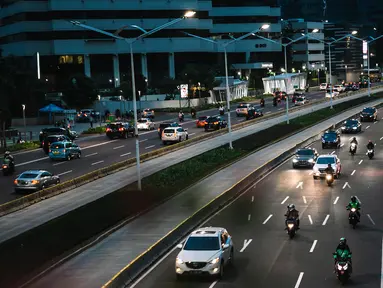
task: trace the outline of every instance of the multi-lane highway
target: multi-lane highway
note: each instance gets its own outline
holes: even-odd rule
[[[319,141],[311,145],[321,154],[334,153],[340,157],[342,165],[342,174],[339,180],[335,180],[333,187],[328,187],[324,180],[313,180],[312,171],[303,169],[293,170],[291,159],[279,167],[233,203],[203,225],[225,227],[231,233],[236,247],[234,267],[227,269],[223,279],[218,281],[206,279],[187,279],[178,282],[175,275],[174,264],[177,250],[175,250],[141,280],[131,287],[141,288],[174,287],[210,288],[231,287],[292,287],[299,288],[312,287],[324,288],[339,287],[340,283],[333,273],[333,263],[332,255],[341,237],[346,237],[353,252],[353,275],[348,284],[353,287],[362,287],[377,288],[381,287],[382,236],[383,218],[381,211],[382,196],[381,189],[383,182],[382,174],[383,144],[383,121],[375,123],[364,123],[362,133],[356,135],[359,145],[357,153],[353,158],[348,152],[351,135],[342,135],[341,139],[344,144],[340,149],[322,149]],[[294,203],[300,212],[301,228],[295,238],[290,240],[284,229],[284,215],[287,205]],[[348,223],[348,213],[345,208],[352,195],[358,196],[362,204],[362,213],[361,222],[354,231]],[[376,156],[372,161],[365,155],[368,139],[376,142]]]
[[[32,151],[22,152],[15,155],[17,173],[28,170],[37,169],[43,169],[60,176],[61,181],[75,178],[100,168],[105,167],[117,162],[129,159],[135,155],[135,143],[132,138],[110,140],[104,135],[80,139],[77,141],[82,150],[82,158],[69,161],[52,162],[41,149]],[[163,147],[162,141],[159,138],[157,130],[151,131],[140,132],[140,152],[145,153]],[[4,177],[0,175],[0,185],[2,188],[0,192],[0,203],[5,203],[23,195],[14,193],[13,188],[13,176]],[[202,133],[209,133],[200,128],[196,128],[195,121],[189,118],[183,123],[183,127],[188,128],[189,137],[192,138]],[[283,102],[276,107],[273,107],[270,100],[266,102],[266,107],[263,109],[264,115],[285,109]],[[314,101],[324,97],[324,92],[313,92],[308,94],[308,99]],[[199,112],[197,116],[208,116],[217,115],[218,110],[211,110],[204,112]],[[232,124],[235,124],[245,120],[243,117],[236,117],[233,110]],[[178,119],[172,119],[174,122]]]

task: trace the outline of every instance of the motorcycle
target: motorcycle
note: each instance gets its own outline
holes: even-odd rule
[[[328,186],[331,186],[334,181],[334,177],[333,174],[327,174],[326,177],[326,181]]]
[[[222,109],[223,110],[219,110],[219,113],[222,117],[224,114],[224,110]]]
[[[354,230],[358,222],[358,217],[356,208],[351,208],[349,215],[349,224],[353,226],[353,228]]]
[[[184,115],[182,114],[183,115],[179,115],[179,122],[184,122]]]
[[[372,149],[368,149],[367,154],[370,160],[371,159],[372,159],[374,155],[374,150]]]
[[[262,100],[260,102],[260,107],[265,107],[265,102],[266,101]]]
[[[296,233],[296,220],[294,219],[288,219],[287,222],[287,232],[291,240],[295,235]]]
[[[355,143],[351,143],[350,149],[350,153],[353,155],[355,155],[357,149],[357,145]]]
[[[347,282],[351,275],[351,267],[349,267],[349,265],[351,266],[351,264],[343,259],[336,261],[335,268],[335,272],[338,279],[342,284],[345,284]],[[334,254],[336,254],[335,252]]]
[[[192,111],[194,112],[191,112],[191,116],[194,120],[196,117],[196,112]]]
[[[6,159],[2,165],[2,167],[3,175],[6,176],[13,173],[15,169],[14,170],[14,165],[11,164],[9,160],[7,162]]]

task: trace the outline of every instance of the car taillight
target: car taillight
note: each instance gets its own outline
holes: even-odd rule
[[[15,184],[19,183],[18,182],[15,178],[14,183]]]
[[[214,125],[218,125],[220,123],[218,122],[214,122]]]
[[[48,152],[51,153],[51,149],[49,149]]]
[[[43,147],[45,142],[43,140],[42,145]]]
[[[7,168],[7,165],[3,165],[2,168],[5,169]]]
[[[111,130],[112,129],[108,128],[107,127],[106,132],[110,132]]]
[[[84,116],[87,117],[87,114],[85,112]]]
[[[119,128],[119,130],[120,132],[124,130],[123,128]]]
[[[32,179],[31,184],[38,184],[40,182],[37,180],[33,180]]]
[[[65,154],[66,150],[66,149],[64,149],[63,151]]]
[[[158,128],[157,131],[160,132],[160,128]]]

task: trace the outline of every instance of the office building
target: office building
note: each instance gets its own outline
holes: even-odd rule
[[[173,78],[181,71],[184,63],[191,62],[217,63],[217,52],[223,52],[219,45],[186,36],[182,31],[188,32],[203,37],[214,36],[217,41],[226,41],[230,39],[224,35],[231,34],[238,37],[256,29],[267,23],[271,24],[268,30],[259,33],[266,37],[275,37],[281,34],[280,9],[277,5],[277,0],[257,1],[234,1],[187,0],[183,1],[169,0],[136,0],[124,1],[102,0],[55,0],[35,1],[12,1],[0,10],[0,47],[3,51],[3,55],[15,55],[34,59],[39,52],[42,75],[50,81],[56,81],[57,75],[65,76],[75,72],[80,72],[92,77],[100,83],[113,83],[117,87],[130,72],[129,45],[125,42],[112,39],[107,36],[72,25],[69,21],[74,20],[112,33],[125,26],[119,35],[128,38],[138,37],[143,32],[130,26],[134,24],[146,30],[150,30],[181,16],[188,10],[196,11],[195,17],[184,20],[145,39],[135,42],[133,46],[137,71],[150,79],[167,75]],[[251,64],[252,54],[263,55],[282,51],[280,45],[270,43],[255,37],[251,37],[227,47],[230,62],[236,64],[246,64],[242,69],[264,69],[273,64],[260,61]]]

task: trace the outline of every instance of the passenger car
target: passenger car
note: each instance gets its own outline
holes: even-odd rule
[[[322,90],[326,90],[328,86],[328,84],[326,83],[321,83],[319,89]]]
[[[153,119],[155,115],[155,114],[154,110],[147,108],[145,109],[144,109],[142,113],[144,118],[148,118]]]
[[[111,139],[118,138],[123,138],[127,139],[130,134],[133,138],[135,132],[135,128],[130,123],[120,122],[115,122],[107,125],[106,130],[106,136]]]
[[[65,141],[61,141],[63,142],[56,142],[51,144],[49,151],[49,158],[53,160],[68,160],[68,161],[74,158],[81,158],[81,151],[80,147],[76,144],[71,142]]]
[[[339,178],[340,173],[341,175],[341,163],[339,159],[336,155],[332,155],[328,154],[330,155],[320,155],[317,159],[313,167],[313,178],[316,179],[327,176],[326,175],[325,170],[328,166],[328,164],[331,164],[332,168],[334,171],[334,178]]]
[[[203,128],[204,127],[209,116],[201,116],[197,118],[196,124],[197,128],[201,128],[201,127]]]
[[[313,167],[318,156],[318,153],[315,149],[311,148],[303,148],[297,150],[294,157],[292,161],[293,165],[292,163],[293,168],[304,167]]]
[[[182,127],[176,122],[165,122],[160,124],[158,130],[158,134],[160,138],[162,137],[162,133],[165,128],[170,127]]]
[[[305,104],[309,101],[305,98],[307,97],[302,96],[301,97],[297,97],[295,101],[295,106],[300,106]]]
[[[334,88],[332,91],[328,88],[326,91],[326,93],[325,97],[330,98],[331,98],[331,94],[332,92],[332,97],[336,97],[339,96],[340,93],[336,90]]]
[[[65,141],[70,142],[72,142],[72,140],[68,137],[64,135],[50,135],[45,138],[42,143],[42,147],[45,153],[48,154],[49,152],[50,147],[52,143]]]
[[[321,136],[322,142],[322,149],[324,149],[328,147],[333,147],[337,148],[340,146],[341,142],[341,140],[338,132],[336,131],[326,131],[322,137]]]
[[[99,112],[94,110],[95,109],[83,109],[77,114],[76,121],[79,122],[91,122],[89,121],[93,118],[95,120],[96,120],[100,118],[100,114]]]
[[[206,123],[204,127],[205,129],[205,131],[214,130],[218,130],[227,126],[227,122],[222,117],[218,116],[214,116],[206,119]]]
[[[165,145],[171,142],[180,142],[188,139],[188,134],[187,129],[185,129],[182,127],[168,127],[163,130],[162,136],[161,138],[164,145]]]
[[[175,265],[175,271],[178,278],[183,275],[205,275],[223,277],[224,273],[224,267],[232,262],[234,255],[234,245],[231,237],[225,228],[217,227],[204,227],[192,232],[186,240],[184,244],[177,245],[177,248],[181,249],[176,258]]]
[[[368,121],[377,121],[378,119],[378,113],[376,108],[374,107],[366,107],[361,111],[360,118],[361,122]]]
[[[68,129],[55,127],[50,127],[52,128],[44,128],[40,131],[39,136],[39,140],[41,144],[47,136],[54,135],[62,135],[66,136],[72,140],[76,139],[78,136],[76,132]]]
[[[242,116],[246,116],[248,113],[248,109],[253,106],[253,105],[246,103],[241,103],[237,106],[236,111],[236,113],[237,117]]]
[[[155,123],[150,120],[152,119],[146,118],[142,118],[137,121],[137,126],[138,130],[151,130],[155,128],[154,124]]]
[[[345,87],[342,85],[334,85],[333,87],[333,91],[334,90],[340,93],[345,91]]]
[[[53,174],[47,171],[43,170],[30,170],[24,172],[17,177],[14,181],[14,186],[15,192],[24,191],[32,191],[30,192],[41,190],[53,185],[59,184],[60,180],[59,176]]]
[[[257,109],[253,107],[248,110],[248,114],[246,116],[246,120],[257,118],[263,116],[263,114],[262,109]]]
[[[362,128],[362,126],[360,122],[356,119],[350,119],[345,121],[344,121],[343,125],[341,128],[342,133],[352,133],[361,132]]]

